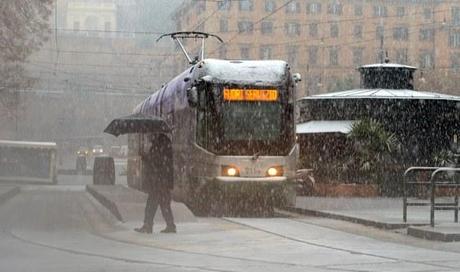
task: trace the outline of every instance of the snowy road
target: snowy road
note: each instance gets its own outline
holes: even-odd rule
[[[265,271],[460,271],[460,243],[445,244],[428,242],[418,242],[412,238],[402,238],[398,235],[351,224],[316,218],[225,219],[201,218],[195,223],[178,224],[179,233],[174,235],[160,234],[157,227],[155,235],[141,235],[129,230],[139,222],[118,223],[109,216],[102,207],[83,191],[83,186],[60,185],[55,187],[25,186],[20,194],[0,206],[0,271]]]

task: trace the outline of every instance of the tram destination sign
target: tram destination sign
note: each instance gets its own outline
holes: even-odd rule
[[[227,101],[277,101],[278,97],[278,91],[274,89],[248,89],[224,88],[224,100]]]

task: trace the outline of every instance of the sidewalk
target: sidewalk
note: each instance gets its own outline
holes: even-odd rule
[[[20,192],[20,188],[19,186],[11,185],[0,185],[0,204],[4,203],[5,202],[9,199],[13,197]]]
[[[120,222],[137,221],[144,219],[144,213],[147,197],[145,193],[120,185],[86,185],[86,190],[116,217]],[[176,222],[195,222],[196,219],[192,212],[182,203],[172,201],[171,205],[175,221]],[[161,215],[160,209],[158,209],[155,218],[155,222],[163,222],[163,218]]]
[[[403,222],[402,215],[403,207],[402,198],[345,198],[311,197],[297,197],[295,207],[288,210],[303,214],[332,218],[384,229],[402,229],[407,228],[407,234],[415,237],[433,240],[444,241],[460,241],[460,224],[454,222],[454,211],[436,211],[435,216],[435,228],[429,227],[430,219],[430,206],[414,207],[408,207],[408,219],[407,223]]]

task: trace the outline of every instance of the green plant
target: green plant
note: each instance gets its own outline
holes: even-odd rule
[[[347,136],[351,143],[352,144],[351,153],[347,162],[346,161],[347,167],[355,170],[357,175],[365,179],[364,183],[372,182],[381,184],[386,166],[393,163],[395,155],[399,149],[399,142],[395,134],[388,132],[381,123],[375,120],[366,118],[354,123],[350,132]]]
[[[454,165],[455,165],[455,163],[454,154],[449,150],[441,150],[436,152],[432,155],[432,157],[433,163],[438,167],[448,167]]]

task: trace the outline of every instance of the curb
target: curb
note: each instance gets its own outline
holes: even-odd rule
[[[447,242],[451,242],[460,241],[460,233],[445,233],[438,231],[424,229],[413,227],[409,227],[407,231],[407,234],[414,237],[429,240]]]
[[[314,210],[305,209],[292,207],[283,208],[290,212],[298,213],[298,214],[314,216],[318,217],[322,217],[339,220],[345,221],[349,222],[363,225],[377,228],[386,230],[390,230],[407,228],[410,226],[425,226],[428,224],[420,224],[398,223],[386,223],[373,220],[366,219],[360,218],[344,215]]]
[[[19,192],[20,194],[20,187],[18,186],[16,186],[6,192],[7,193],[0,194],[0,205],[4,203],[8,200],[12,198],[18,194]]]
[[[97,201],[111,212],[119,221],[124,222],[125,222],[122,217],[121,214],[118,209],[116,204],[112,201],[107,198],[103,195],[98,192],[97,191],[94,187],[90,185],[86,185],[86,191],[92,195]]]

